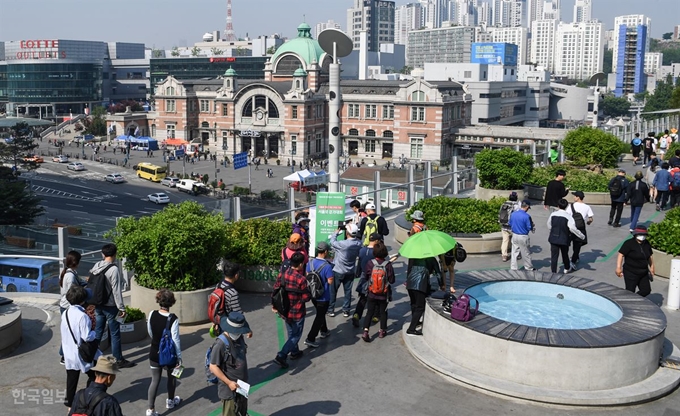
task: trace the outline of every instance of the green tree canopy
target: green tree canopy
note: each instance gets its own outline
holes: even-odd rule
[[[631,103],[624,97],[615,97],[611,95],[607,95],[602,101],[601,106],[603,112],[607,115],[614,117],[618,117],[628,115],[631,105]]]
[[[0,161],[8,164],[28,170],[36,169],[39,165],[34,162],[27,162],[23,160],[25,156],[33,154],[34,149],[39,146],[34,140],[32,130],[26,122],[18,122],[10,130],[11,141],[0,141]]]
[[[671,108],[671,99],[674,87],[672,77],[669,73],[665,80],[662,80],[657,83],[654,93],[648,96],[644,109],[644,112],[649,112],[665,110]],[[658,118],[662,115],[656,114],[650,114],[648,115],[643,115],[644,118],[651,119]]]
[[[485,149],[475,155],[475,166],[477,167],[480,184],[483,188],[499,190],[509,190],[520,189],[532,173],[534,161],[532,156],[507,147],[500,150],[494,149]]]
[[[95,106],[90,116],[82,120],[83,124],[85,127],[85,132],[97,136],[105,136],[107,131],[106,126],[106,122],[105,118],[106,112],[105,108],[101,106]]]
[[[135,273],[137,283],[146,288],[155,289],[165,288],[182,291],[199,290],[216,284],[221,277],[216,265],[223,256],[227,240],[224,220],[221,214],[210,214],[204,207],[193,201],[187,201],[176,205],[172,204],[153,215],[139,218],[129,217],[121,219],[109,235],[118,246],[119,255],[124,257]]]
[[[592,127],[583,126],[569,132],[562,142],[565,156],[577,165],[601,164],[606,168],[616,167],[619,156],[622,152],[622,142],[614,135]]]
[[[44,213],[44,208],[39,205],[41,200],[31,192],[29,184],[22,180],[18,180],[9,167],[0,166],[0,213],[0,225],[22,225],[31,224],[35,218]]]
[[[668,40],[672,39],[673,33],[674,32],[667,32],[662,35],[662,39],[664,40]]]

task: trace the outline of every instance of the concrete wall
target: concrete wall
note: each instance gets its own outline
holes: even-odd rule
[[[208,298],[214,287],[193,291],[173,291],[176,301],[175,305],[171,308],[171,312],[178,316],[181,325],[194,324],[208,322],[207,310],[208,302]],[[144,288],[138,285],[133,278],[131,285],[130,298],[131,296],[130,306],[141,309],[146,315],[152,310],[157,309],[155,298],[157,290]]]
[[[0,307],[0,357],[6,356],[12,353],[20,344],[22,340],[22,311],[16,306],[12,304]]]
[[[676,256],[672,256],[663,252],[653,249],[653,256],[655,268],[655,276],[666,278],[670,278],[671,268],[671,261],[674,259],[680,259],[680,257]]]

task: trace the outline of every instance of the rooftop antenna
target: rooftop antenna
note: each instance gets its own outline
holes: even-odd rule
[[[226,24],[225,37],[225,41],[229,41],[232,42],[237,40],[234,34],[233,26],[232,21],[232,0],[227,0],[227,13]]]

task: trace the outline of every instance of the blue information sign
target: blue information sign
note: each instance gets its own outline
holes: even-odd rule
[[[233,158],[233,166],[235,170],[238,169],[243,168],[248,166],[248,154],[247,152],[243,152],[241,153],[235,154]]]

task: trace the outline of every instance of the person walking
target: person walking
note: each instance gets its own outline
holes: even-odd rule
[[[221,416],[240,416],[247,415],[247,398],[237,392],[238,382],[242,381],[248,383],[249,379],[247,359],[247,346],[242,336],[252,332],[242,312],[231,311],[228,315],[221,317],[220,326],[224,332],[214,342],[211,352],[209,370],[218,378],[218,396],[222,403]]]
[[[630,227],[629,230],[632,233],[636,227],[643,207],[645,202],[649,201],[649,188],[642,180],[644,176],[641,171],[637,171],[634,176],[635,180],[633,183],[629,184],[628,191],[628,199],[627,203],[630,205],[631,211]]]
[[[354,327],[359,327],[362,316],[368,300],[367,296],[368,282],[365,275],[366,266],[368,262],[375,258],[374,255],[373,248],[378,241],[380,241],[380,234],[374,233],[369,238],[369,245],[364,247],[362,246],[359,252],[356,275],[359,279],[356,290],[358,297],[356,309],[352,317],[352,323]],[[377,322],[377,318],[375,316],[375,311],[367,312],[372,316],[374,321]]]
[[[670,187],[672,180],[669,170],[669,165],[666,161],[661,165],[661,169],[656,172],[653,182],[653,184],[657,191],[656,201],[656,211],[664,210],[669,198],[670,191]]]
[[[353,281],[356,275],[355,267],[362,244],[357,238],[359,231],[356,225],[350,223],[343,227],[339,227],[335,233],[330,236],[330,243],[335,253],[333,271],[333,283],[328,310],[328,315],[332,317],[336,316],[335,305],[339,288],[342,285],[344,293],[344,301],[342,306],[343,316],[348,317],[350,316],[352,296],[352,289]],[[348,238],[344,240],[337,241],[338,236],[346,231]]]
[[[318,348],[319,344],[315,341],[318,334],[322,339],[330,336],[330,332],[327,326],[326,317],[334,278],[332,269],[333,265],[327,259],[331,247],[324,241],[320,241],[316,247],[316,257],[311,260],[307,265],[306,273],[317,272],[323,285],[323,294],[312,301],[316,311],[315,317],[309,332],[304,342],[304,344],[312,348]]]
[[[383,240],[385,236],[389,235],[389,228],[384,217],[380,216],[376,213],[376,207],[374,203],[366,203],[365,210],[367,216],[362,219],[359,226],[358,235],[361,236],[361,240],[364,246],[368,246],[370,234],[377,233],[381,235],[381,240]]]
[[[310,293],[308,289],[306,278],[301,274],[304,269],[304,256],[300,253],[295,253],[290,259],[290,266],[285,273],[278,278],[274,286],[274,292],[283,284],[286,289],[290,307],[286,316],[281,316],[286,325],[288,336],[287,340],[274,359],[274,363],[285,369],[289,367],[287,360],[288,354],[292,360],[300,358],[304,353],[299,350],[298,343],[303,333],[306,311],[305,303],[311,299]]]
[[[102,253],[103,259],[94,265],[90,272],[93,275],[103,272],[106,278],[107,288],[110,288],[107,299],[103,304],[95,306],[96,320],[96,338],[100,343],[104,332],[105,324],[108,324],[112,354],[117,360],[118,368],[126,368],[133,367],[137,364],[123,358],[121,346],[120,327],[120,323],[116,318],[124,318],[126,313],[122,294],[123,282],[116,264],[117,246],[111,242],[102,246]]]
[[[544,202],[544,209],[549,209],[552,213],[558,209],[558,201],[568,195],[569,188],[565,186],[563,182],[566,176],[566,172],[561,169],[556,172],[556,177],[548,183],[546,188]]]
[[[557,273],[557,268],[558,258],[561,252],[563,263],[563,273],[570,273],[576,270],[573,264],[570,263],[569,252],[569,248],[571,240],[571,233],[581,239],[585,239],[585,235],[579,231],[576,227],[573,217],[565,211],[569,204],[565,199],[561,199],[558,203],[558,210],[552,213],[548,219],[547,224],[549,235],[549,242],[551,246],[551,269],[552,273]]]
[[[660,168],[657,159],[653,159],[650,165],[645,174],[644,180],[649,188],[649,199],[651,203],[656,203],[657,191],[654,185],[654,180],[656,173]]]
[[[407,276],[406,285],[409,296],[411,311],[411,321],[407,330],[407,336],[421,336],[423,331],[417,329],[421,322],[425,309],[426,298],[430,293],[430,274],[436,274],[438,278],[438,282],[440,290],[445,291],[445,283],[442,277],[437,259],[433,257],[422,259],[409,259],[407,271]]]
[[[70,287],[65,295],[70,306],[62,313],[60,328],[62,350],[66,372],[66,394],[64,403],[68,408],[72,407],[81,372],[88,375],[87,387],[95,380],[95,374],[91,370],[94,364],[93,362],[84,362],[79,353],[79,346],[84,342],[92,342],[95,338],[95,332],[92,327],[92,320],[85,312],[84,306],[88,296],[86,289],[82,285],[75,284]],[[94,362],[102,354],[98,350],[94,357]]]
[[[640,138],[640,133],[635,133],[635,136],[631,142],[631,150],[633,157],[634,160],[633,165],[636,166],[643,146],[642,145],[642,141]]]
[[[499,211],[499,222],[501,226],[502,240],[501,248],[502,260],[503,262],[507,262],[510,258],[509,253],[509,249],[511,244],[512,234],[511,228],[509,221],[511,214],[521,209],[518,201],[518,197],[517,193],[513,191],[509,196],[507,201],[503,203]]]
[[[627,192],[628,190],[629,182],[626,178],[626,170],[619,168],[616,175],[609,182],[608,187],[610,195],[611,205],[609,216],[608,224],[616,228],[621,226],[620,221],[622,215],[623,207],[628,198]]]
[[[571,193],[574,197],[574,201],[571,205],[569,212],[573,217],[576,227],[586,237],[582,239],[575,237],[572,240],[572,251],[571,264],[574,266],[578,264],[580,260],[580,249],[588,243],[586,226],[591,225],[594,219],[594,214],[590,206],[584,203],[585,194],[581,191],[576,191]]]
[[[619,250],[617,258],[615,274],[620,278],[624,278],[625,289],[634,293],[637,287],[639,295],[645,297],[651,293],[651,284],[652,277],[655,273],[652,247],[646,239],[648,234],[647,227],[643,225],[638,225],[633,232],[633,237],[625,241]]]
[[[365,211],[361,206],[361,205],[360,201],[356,200],[352,200],[349,205],[355,215],[353,216],[352,221],[355,225],[359,226],[363,218],[367,216]]]
[[[656,140],[654,132],[649,132],[646,138],[642,140],[643,144],[644,159],[643,160],[643,167],[646,167],[652,159],[652,154],[655,150]]]
[[[91,369],[95,377],[92,383],[85,389],[78,391],[74,400],[74,403],[68,414],[70,416],[86,414],[93,416],[122,416],[123,414],[118,400],[113,396],[107,393],[107,389],[111,387],[114,382],[119,371],[116,358],[110,356],[102,356],[97,360],[97,364]]]
[[[524,263],[524,269],[530,271],[534,270],[531,255],[531,246],[529,232],[535,232],[533,221],[527,211],[531,208],[531,204],[529,200],[525,200],[521,202],[520,210],[513,212],[509,219],[509,223],[512,234],[512,241],[511,270],[518,270],[517,262],[520,254]]]
[[[424,216],[423,212],[419,210],[416,210],[410,215],[412,226],[407,235],[411,236],[422,231],[428,230],[425,224]]]
[[[391,292],[390,285],[395,283],[395,274],[391,262],[387,259],[388,255],[388,251],[385,245],[382,241],[377,241],[373,247],[373,254],[374,258],[366,263],[364,275],[368,282],[367,289],[367,307],[368,311],[378,310],[380,323],[379,338],[385,338],[387,330],[387,315],[386,310]],[[363,341],[367,342],[371,342],[369,331],[372,318],[372,313],[368,313],[364,320],[364,329],[362,337]]]
[[[669,171],[671,181],[670,192],[670,209],[680,206],[680,166],[674,166],[669,163],[671,168]]]
[[[235,286],[236,281],[238,281],[240,276],[240,265],[223,258],[220,264],[220,268],[224,276],[223,280],[219,282],[215,288],[223,290],[223,298],[221,304],[221,309],[218,314],[221,316],[227,316],[231,311],[242,312],[239,294]],[[216,334],[223,332],[218,328],[214,328],[213,332]],[[246,336],[251,339],[252,333],[250,333]]]
[[[171,374],[175,368],[182,366],[182,357],[179,330],[179,318],[174,314],[170,313],[170,309],[176,302],[173,292],[167,289],[161,289],[155,296],[156,303],[159,305],[159,309],[150,311],[147,317],[147,330],[151,339],[151,343],[149,351],[149,360],[152,378],[151,382],[148,389],[148,408],[146,411],[146,416],[159,416],[155,409],[155,401],[162,374],[162,369],[166,370],[168,398],[166,400],[166,408],[170,409],[174,408],[180,404],[181,398],[175,395],[176,383],[177,378]],[[177,361],[168,365],[160,365],[160,356],[159,349],[165,328],[169,328],[171,333],[171,338],[174,344]]]
[[[70,305],[66,297],[67,294],[72,285],[86,286],[86,282],[78,277],[77,268],[81,259],[81,254],[78,252],[73,250],[68,252],[64,262],[64,268],[61,273],[59,282],[60,288],[60,295],[61,295],[59,303],[60,311],[60,315],[63,315],[64,311],[68,309]],[[60,354],[60,364],[65,365],[63,353],[63,348],[60,343],[59,356]]]

